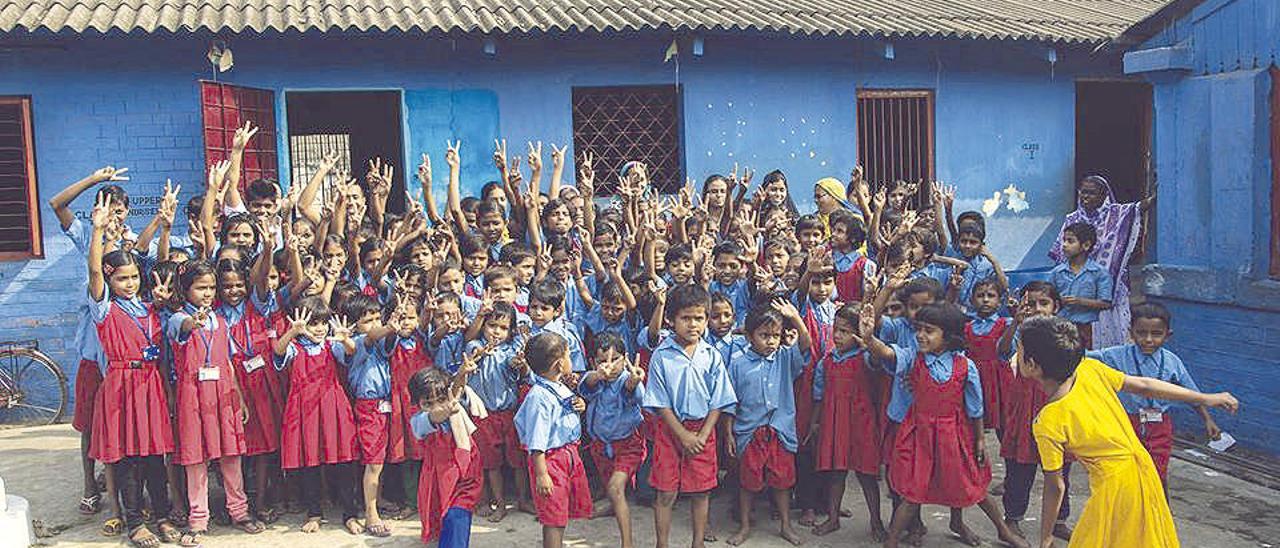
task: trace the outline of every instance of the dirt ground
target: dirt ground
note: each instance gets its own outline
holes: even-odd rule
[[[123,545],[122,538],[103,538],[98,531],[105,514],[83,517],[76,512],[81,482],[78,454],[79,436],[67,424],[49,427],[0,429],[0,472],[10,492],[28,498],[34,516],[54,535],[36,540],[44,546],[111,547]],[[1270,547],[1280,535],[1280,493],[1175,458],[1171,465],[1172,505],[1181,540],[1186,547]],[[332,523],[315,535],[298,532],[301,514],[286,515],[264,534],[252,536],[215,525],[204,541],[208,548],[243,548],[263,546],[316,547],[334,548],[353,546],[390,547],[418,546],[420,527],[415,517],[391,523],[394,536],[385,539],[351,536]],[[532,546],[540,537],[540,527],[530,515],[514,513],[497,526],[478,518],[473,528],[472,546],[480,547]],[[806,546],[821,547],[875,546],[868,534],[863,500],[856,482],[851,479],[844,504],[856,517],[844,520],[844,528],[823,538],[802,531]],[[617,546],[616,522],[611,517],[571,522],[566,534],[568,546]],[[923,513],[930,532],[925,541],[927,547],[963,546],[947,532],[947,509],[927,506]],[[768,520],[768,507],[762,500],[755,511],[757,528],[746,546],[767,547],[791,546],[776,536],[776,522]],[[734,527],[727,514],[733,498],[726,493],[713,497],[712,526],[720,541],[710,546],[722,546]],[[634,510],[632,520],[637,546],[653,546],[652,513],[647,507]],[[673,546],[689,545],[688,504],[678,503],[671,541]],[[975,508],[965,513],[969,525],[993,545],[994,529]],[[1087,496],[1087,479],[1078,465],[1072,478],[1073,504],[1077,513]],[[1039,485],[1028,514],[1038,515]],[[1030,520],[1023,524],[1028,533],[1039,525]],[[998,478],[1004,472],[998,463],[993,470]],[[890,512],[887,498],[883,504],[886,520]]]

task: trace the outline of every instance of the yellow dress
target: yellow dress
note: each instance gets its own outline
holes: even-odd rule
[[[1070,453],[1085,466],[1089,476],[1090,494],[1072,536],[1069,547],[1116,547],[1135,548],[1180,546],[1161,482],[1150,456],[1137,437],[1117,396],[1124,382],[1124,374],[1094,359],[1085,358],[1075,372],[1075,383],[1065,396],[1044,406],[1032,425],[1044,470],[1053,471],[1063,468],[1064,453]]]

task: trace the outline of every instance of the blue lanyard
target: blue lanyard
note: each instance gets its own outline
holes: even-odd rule
[[[209,367],[211,364],[211,351],[212,353],[211,344],[209,338],[204,332],[205,330],[203,326],[197,325],[195,330],[205,347],[205,367]],[[209,318],[214,321],[216,327],[216,318]]]
[[[243,350],[242,355],[247,358],[254,356],[254,351],[252,339],[249,327],[248,309],[243,312],[237,325],[242,327],[244,338]],[[230,334],[238,347],[241,346],[240,341],[235,341],[235,334],[233,328]]]
[[[145,337],[148,345],[154,345],[153,332],[153,326],[149,326],[148,328],[144,328],[141,322],[129,310],[119,303],[120,299],[117,298],[117,306],[119,306],[124,315],[128,317]],[[149,318],[149,313],[147,317]]]
[[[1149,377],[1142,369],[1142,365],[1145,360],[1145,356],[1139,351],[1137,345],[1135,344],[1130,351],[1133,356],[1138,375],[1142,377]],[[1163,358],[1162,354],[1158,360],[1155,360],[1153,353],[1153,361],[1157,361],[1156,365],[1158,369],[1154,372],[1158,375],[1163,368]]]

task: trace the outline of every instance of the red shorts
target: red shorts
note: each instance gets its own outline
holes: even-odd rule
[[[500,468],[504,464],[517,470],[524,465],[525,455],[521,445],[513,422],[514,410],[505,411],[490,411],[487,417],[476,421],[476,430],[472,437],[478,449],[485,471]]]
[[[646,442],[640,428],[636,428],[628,437],[608,443],[601,440],[593,440],[590,446],[591,457],[598,470],[602,482],[607,483],[614,472],[622,472],[626,474],[629,480],[633,480],[636,473],[647,455]],[[606,453],[606,446],[611,446],[613,456],[609,457]]]
[[[592,512],[592,500],[585,469],[579,452],[579,443],[575,443],[552,449],[545,453],[546,467],[552,482],[552,489],[550,495],[543,495],[536,493],[537,479],[532,458],[527,465],[530,485],[534,492],[534,503],[537,510],[537,519],[544,526],[563,528],[567,525],[569,519],[589,519]]]
[[[356,399],[354,407],[357,427],[357,441],[361,454],[361,464],[383,464],[386,458],[389,430],[389,413],[379,412],[379,405],[386,400],[378,399]]]
[[[1138,437],[1151,456],[1162,482],[1167,483],[1167,473],[1172,449],[1173,437],[1173,424],[1171,415],[1164,413],[1162,422],[1141,422],[1139,414],[1130,414],[1129,418]]]
[[[663,422],[658,424],[654,436],[654,448],[649,482],[657,491],[690,493],[710,491],[718,484],[717,468],[718,466],[716,433],[713,428],[701,454],[685,455],[682,444]],[[696,432],[701,429],[704,421],[700,419],[682,421],[683,426],[689,431]]]
[[[786,450],[772,428],[765,426],[756,429],[747,445],[739,456],[739,481],[742,488],[752,492],[759,492],[766,486],[777,490],[790,489],[796,482],[795,454]]]
[[[81,359],[76,376],[74,389],[75,403],[72,425],[75,430],[84,433],[92,430],[94,403],[97,391],[103,379],[102,373],[99,369],[97,362]]]

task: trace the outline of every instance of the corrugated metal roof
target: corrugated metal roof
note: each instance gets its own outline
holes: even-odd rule
[[[535,31],[623,31],[662,28],[676,29],[749,30],[797,34],[862,34],[878,36],[915,36],[1093,42],[1111,39],[1166,4],[1169,0],[787,0],[647,0],[641,2],[581,0],[0,0],[0,32],[49,30],[75,32],[97,31],[186,32],[198,30],[241,32],[332,30],[515,33]]]

